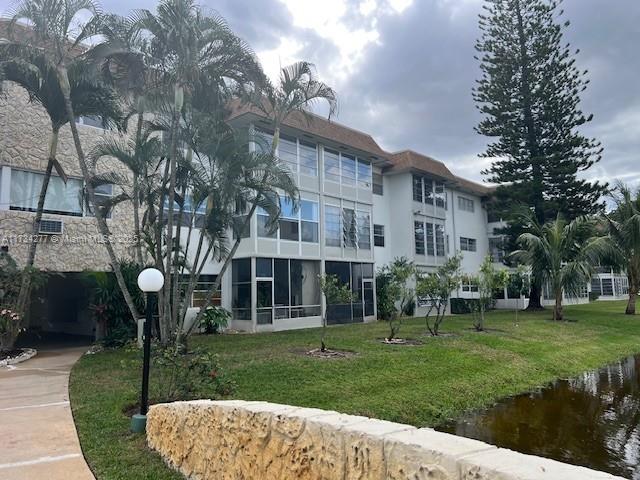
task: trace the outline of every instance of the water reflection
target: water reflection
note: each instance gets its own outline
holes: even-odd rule
[[[540,391],[507,399],[488,410],[476,413],[444,426],[440,430],[480,440],[510,449],[551,458],[565,462],[589,467],[636,480],[640,480],[640,354],[594,372],[588,372],[577,378],[559,381]]]

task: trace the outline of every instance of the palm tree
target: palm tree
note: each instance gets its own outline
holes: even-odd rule
[[[527,214],[524,219],[529,231],[520,235],[517,241],[521,248],[511,254],[515,259],[529,265],[532,271],[532,276],[538,280],[541,285],[548,285],[555,298],[554,313],[553,318],[558,321],[563,320],[563,292],[573,295],[578,294],[588,281],[603,254],[602,241],[592,236],[594,229],[594,221],[587,217],[579,217],[568,224],[559,213],[556,219],[543,225],[539,224],[533,215]]]
[[[623,267],[626,271],[629,284],[629,298],[625,313],[631,315],[635,314],[637,297],[640,286],[640,190],[633,193],[630,188],[622,183],[618,183],[611,196],[615,204],[615,209],[608,215],[603,216],[608,231],[604,241],[609,247],[607,253],[608,259],[613,265]]]
[[[159,90],[173,97],[170,125],[168,131],[170,142],[168,166],[166,245],[174,245],[173,232],[180,122],[182,116],[189,120],[192,110],[192,98],[198,91],[207,90],[209,97],[220,98],[235,88],[247,88],[247,84],[260,83],[263,79],[262,70],[252,50],[232,32],[221,17],[206,14],[191,0],[164,0],[158,5],[156,14],[146,10],[140,10],[135,15],[137,30],[146,32],[150,38],[148,45],[144,52],[148,68],[153,71]],[[177,292],[177,285],[172,285],[172,275],[165,275],[162,322],[164,338],[175,328],[175,318],[171,318],[170,297]],[[175,248],[173,260],[169,250],[163,270],[168,273],[177,257],[179,248]]]
[[[37,235],[42,217],[46,195],[53,168],[66,183],[66,175],[62,166],[56,158],[60,129],[69,122],[56,72],[42,53],[28,50],[20,58],[8,57],[4,47],[6,43],[0,47],[0,69],[4,80],[10,81],[27,91],[30,102],[42,106],[49,117],[52,129],[49,144],[49,152],[32,228],[33,236]],[[96,78],[87,77],[83,72],[85,66],[79,62],[73,65],[69,72],[71,98],[76,114],[80,116],[100,116],[107,126],[116,126],[122,120],[119,98],[113,89]],[[30,289],[30,273],[35,261],[37,242],[31,242],[28,248],[26,261],[16,308],[24,316],[26,315],[28,294]]]
[[[78,132],[72,100],[71,71],[77,68],[79,74],[86,78],[97,78],[101,72],[98,66],[110,55],[119,53],[111,48],[87,48],[85,43],[99,32],[100,18],[98,6],[92,0],[23,0],[16,8],[9,24],[9,36],[12,37],[17,23],[25,20],[30,26],[30,34],[25,38],[15,41],[5,42],[2,46],[2,56],[6,58],[27,59],[34,58],[40,55],[47,65],[47,69],[56,72],[59,87],[85,184],[85,189],[89,203],[96,213],[95,217],[99,231],[105,240],[105,245],[118,283],[133,318],[137,318],[138,314],[121,272],[115,252],[110,240],[110,231],[100,208],[96,208],[99,203],[91,179],[93,174],[89,170]],[[92,17],[86,22],[80,21],[87,13]]]

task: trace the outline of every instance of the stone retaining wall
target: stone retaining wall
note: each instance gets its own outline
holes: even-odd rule
[[[564,480],[611,480],[619,477],[538,457],[521,454],[473,440],[422,428],[328,411],[259,402],[201,400],[152,406],[148,414],[147,437],[149,446],[159,452],[168,463],[189,478],[219,480],[231,479],[290,480],[306,479],[373,480],[525,480],[543,479]]]

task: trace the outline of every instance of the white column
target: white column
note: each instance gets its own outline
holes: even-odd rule
[[[5,165],[1,167],[0,172],[0,210],[9,210],[10,204],[10,196],[11,174],[11,168]]]

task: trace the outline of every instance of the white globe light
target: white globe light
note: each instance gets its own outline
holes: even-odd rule
[[[147,268],[140,273],[137,280],[138,285],[140,289],[144,292],[157,292],[161,290],[164,284],[164,277],[162,273],[157,269],[153,268]]]

